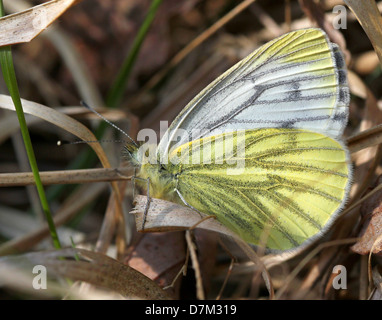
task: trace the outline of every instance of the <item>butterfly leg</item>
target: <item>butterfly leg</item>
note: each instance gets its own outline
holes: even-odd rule
[[[216,217],[212,215],[204,216],[203,218],[203,214],[198,210],[191,205],[186,202],[186,201],[181,194],[177,188],[174,189],[184,204],[188,207],[195,211],[200,215],[201,218],[202,219],[193,226],[189,228],[192,229],[194,229],[198,225],[204,221],[211,218],[215,219]]]
[[[137,177],[135,175],[132,177],[133,187],[133,200],[135,196],[135,180],[147,181],[147,193],[146,198],[147,196],[147,201],[145,207],[142,224],[142,231],[144,230],[145,222],[146,224],[147,216],[148,212],[150,203],[150,178],[145,179]]]
[[[147,178],[147,201],[145,207],[143,219],[142,224],[142,230],[144,230],[144,228],[146,221],[149,208],[150,202],[150,180],[151,179]]]
[[[185,205],[198,213],[199,213],[200,216],[202,217],[202,216],[201,212],[186,202],[186,201],[181,194],[177,188],[174,189],[174,190],[178,195],[179,197]]]
[[[134,200],[135,196],[135,186],[136,172],[136,168],[134,168],[134,174],[131,179],[132,183],[133,192],[132,193],[132,197]]]
[[[170,285],[164,287],[163,290],[167,290],[174,287],[176,282],[179,278],[181,276],[186,276],[187,274],[187,268],[189,260],[190,255],[190,251],[188,247],[187,245],[187,247],[186,256],[185,261],[183,265],[177,274],[174,278]]]

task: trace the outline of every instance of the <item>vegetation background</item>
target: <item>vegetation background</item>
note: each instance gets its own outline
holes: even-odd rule
[[[322,27],[333,42],[338,43],[345,54],[349,72],[349,84],[351,93],[350,118],[346,134],[355,170],[354,184],[347,212],[322,241],[293,258],[275,265],[267,264],[267,260],[254,257],[239,246],[232,247],[215,232],[198,229],[185,235],[185,231],[137,233],[134,216],[128,213],[133,209],[133,189],[131,183],[111,170],[93,171],[89,169],[106,167],[106,160],[85,144],[56,145],[59,140],[76,141],[71,124],[64,118],[45,110],[38,114],[38,118],[26,115],[38,168],[45,186],[46,195],[58,232],[61,250],[53,250],[45,214],[31,176],[22,173],[31,171],[15,113],[6,109],[8,89],[1,76],[0,83],[0,256],[0,299],[56,298],[91,298],[188,299],[192,298],[257,299],[382,299],[381,258],[382,216],[380,212],[381,193],[378,188],[381,169],[380,136],[382,85],[380,58],[382,44],[379,31],[382,26],[378,10],[382,10],[382,1],[300,0],[259,0],[255,1],[211,0],[84,0],[65,8],[66,1],[53,1],[62,3],[62,15],[43,32],[27,43],[12,44],[12,55],[21,99],[53,108],[88,126],[96,135],[95,139],[118,141],[115,129],[105,126],[98,117],[81,106],[80,102],[85,101],[134,137],[140,128],[151,128],[159,132],[159,121],[167,120],[171,122],[192,97],[228,68],[264,43],[288,31],[308,27]],[[125,177],[135,173],[124,165],[122,154],[123,143],[102,142],[103,153],[112,168],[120,167]],[[48,290],[33,290],[31,268],[35,264],[46,265],[49,271]],[[48,1],[4,1],[6,13],[20,11]],[[346,288],[336,289],[332,285],[339,273],[332,269],[339,264],[346,267]],[[340,16],[332,10],[337,4],[344,7],[346,28],[337,30],[332,25]],[[67,279],[85,281],[91,285],[80,284]],[[107,180],[120,180],[111,187]],[[0,29],[5,28],[4,21],[0,19]],[[193,224],[183,220],[184,226]],[[10,278],[8,272],[18,275]],[[161,288],[172,285],[167,291]]]

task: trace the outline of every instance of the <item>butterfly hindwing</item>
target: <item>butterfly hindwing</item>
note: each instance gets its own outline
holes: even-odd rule
[[[266,243],[267,248],[278,250],[287,250],[299,246],[323,232],[343,206],[349,186],[349,172],[347,152],[340,142],[321,134],[301,129],[279,128],[281,129],[267,129],[247,130],[243,133],[228,133],[187,143],[174,150],[169,159],[182,155],[181,166],[169,164],[168,171],[177,176],[177,188],[187,203],[200,211],[215,215],[220,221],[247,241],[258,245],[263,232],[268,233]],[[222,155],[218,150],[227,150],[227,146],[233,146],[231,153]],[[241,146],[246,151],[242,154],[237,151]]]

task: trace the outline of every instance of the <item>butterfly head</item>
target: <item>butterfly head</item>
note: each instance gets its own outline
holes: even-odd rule
[[[132,165],[135,167],[140,167],[141,165],[141,159],[139,159],[138,153],[139,147],[135,144],[131,143],[127,143],[129,144],[126,144],[123,151],[123,155],[126,160]]]
[[[136,181],[150,180],[150,196],[167,200],[174,201],[174,190],[176,186],[176,176],[168,170],[167,166],[155,160],[149,161],[150,157],[149,149],[143,150],[145,148],[139,148],[134,145],[129,144],[125,146],[124,151],[125,156],[131,165],[137,168],[137,177],[141,179]],[[147,184],[142,182],[140,185],[144,188],[146,188]]]

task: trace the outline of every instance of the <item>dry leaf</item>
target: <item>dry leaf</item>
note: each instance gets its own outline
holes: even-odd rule
[[[147,202],[147,196],[139,195],[135,197],[135,207],[130,213],[135,214],[137,230],[141,232],[171,231],[178,230],[186,230],[197,225],[197,228],[213,231],[225,236],[231,237],[252,262],[258,267],[259,272],[261,272],[270,296],[272,299],[274,294],[272,282],[269,274],[263,262],[257,255],[253,248],[234,233],[213,218],[207,219],[200,223],[202,218],[200,214],[189,208],[165,200],[150,198],[150,203],[147,214],[144,228],[142,228],[142,223]],[[273,262],[273,258],[272,254],[269,262]]]
[[[183,232],[173,232],[165,234],[159,233],[144,234],[130,249],[130,252],[123,262],[158,283],[161,287],[165,287],[171,285],[185,261],[186,253],[185,241]],[[173,292],[177,292],[176,288]]]
[[[382,63],[382,19],[378,8],[376,4],[375,0],[363,0],[361,1],[357,0],[343,0],[349,7],[353,12],[357,18],[359,22],[365,31],[369,38],[381,63]]]
[[[53,109],[43,105],[30,101],[22,99],[22,104],[24,112],[40,118],[53,124],[75,135],[82,140],[87,141],[96,141],[97,139],[91,131],[85,126],[79,122],[68,116]],[[96,153],[104,167],[110,168],[110,164],[105,153],[99,143],[92,143],[88,145],[90,145]],[[10,96],[4,95],[0,95],[0,108],[15,111],[15,108],[12,100]]]
[[[140,232],[156,232],[173,231],[186,230],[198,224],[198,229],[199,228],[217,232],[232,237],[237,238],[238,236],[214,219],[208,219],[199,224],[199,223],[202,218],[199,214],[190,208],[160,199],[150,198],[150,203],[144,227],[142,229],[142,223],[147,200],[146,196],[139,195],[134,198],[135,203],[135,207],[131,213],[135,214],[137,229]]]
[[[164,234],[145,234],[128,259],[128,264],[157,282],[160,286],[170,285],[181,268],[185,260],[186,251],[184,233],[182,232],[172,232]],[[200,270],[202,275],[203,287],[208,292],[210,273],[212,272],[215,261],[217,238],[216,234],[200,229],[196,229],[194,233],[198,251],[198,258],[200,262]],[[186,208],[185,217],[186,221],[191,218],[186,214],[195,215],[194,211],[184,207],[175,205],[174,209],[182,211]],[[148,218],[144,228],[147,232],[150,227],[150,218]],[[196,221],[200,221],[200,216],[196,213]],[[158,226],[156,227],[168,229],[168,226],[163,225],[162,227]],[[146,201],[146,197],[142,197],[145,206]],[[213,218],[206,221],[217,222]],[[193,221],[188,224],[191,226],[196,223]],[[155,204],[158,199],[152,199]],[[140,219],[136,224],[141,225]],[[173,207],[173,203],[166,203]],[[204,223],[200,225],[202,229]],[[181,222],[182,218],[178,217]],[[186,226],[181,227],[183,230]]]
[[[0,46],[10,45],[28,42],[37,36],[51,24],[69,8],[81,0],[53,0],[31,8],[24,11],[6,16],[0,19],[0,28],[2,31],[0,34]]]
[[[375,287],[375,289],[370,298],[370,300],[382,300],[382,279],[381,272],[378,267],[379,266],[377,266],[373,268],[372,273],[372,277]]]
[[[5,267],[6,269],[10,265],[17,269],[21,267],[26,268],[30,273],[34,265],[41,265],[46,268],[49,276],[53,276],[64,278],[68,278],[77,281],[84,281],[97,286],[115,291],[128,298],[137,299],[152,299],[156,300],[169,299],[169,296],[158,286],[152,281],[137,271],[103,254],[93,252],[81,249],[71,249],[66,249],[51,251],[30,253],[22,255],[5,257],[0,259],[0,270]],[[79,259],[79,261],[75,260],[75,257]]]
[[[29,101],[21,99],[24,112],[35,116],[45,120],[75,135],[84,141],[95,141],[97,140],[93,133],[84,125],[70,117],[51,108]],[[115,208],[107,213],[104,222],[97,245],[97,251],[106,252],[106,249],[111,240],[111,236],[106,238],[106,233],[109,235],[113,235],[117,221],[118,223],[119,230],[124,230],[124,221],[122,209],[120,201],[121,198],[117,182],[111,182],[114,193],[113,206],[115,203]],[[101,145],[98,142],[89,144],[91,148],[95,151],[100,161],[105,168],[111,168],[110,163]],[[6,95],[0,95],[0,108],[16,111],[12,99]],[[118,247],[119,253],[124,250],[124,240],[124,238]]]
[[[382,249],[382,243],[381,239],[382,233],[382,191],[379,191],[371,197],[365,201],[361,207],[361,214],[364,218],[362,229],[360,233],[360,240],[350,248],[355,252],[364,255],[369,253],[374,244],[373,253],[380,253]],[[382,182],[382,177],[380,177],[377,185]]]

